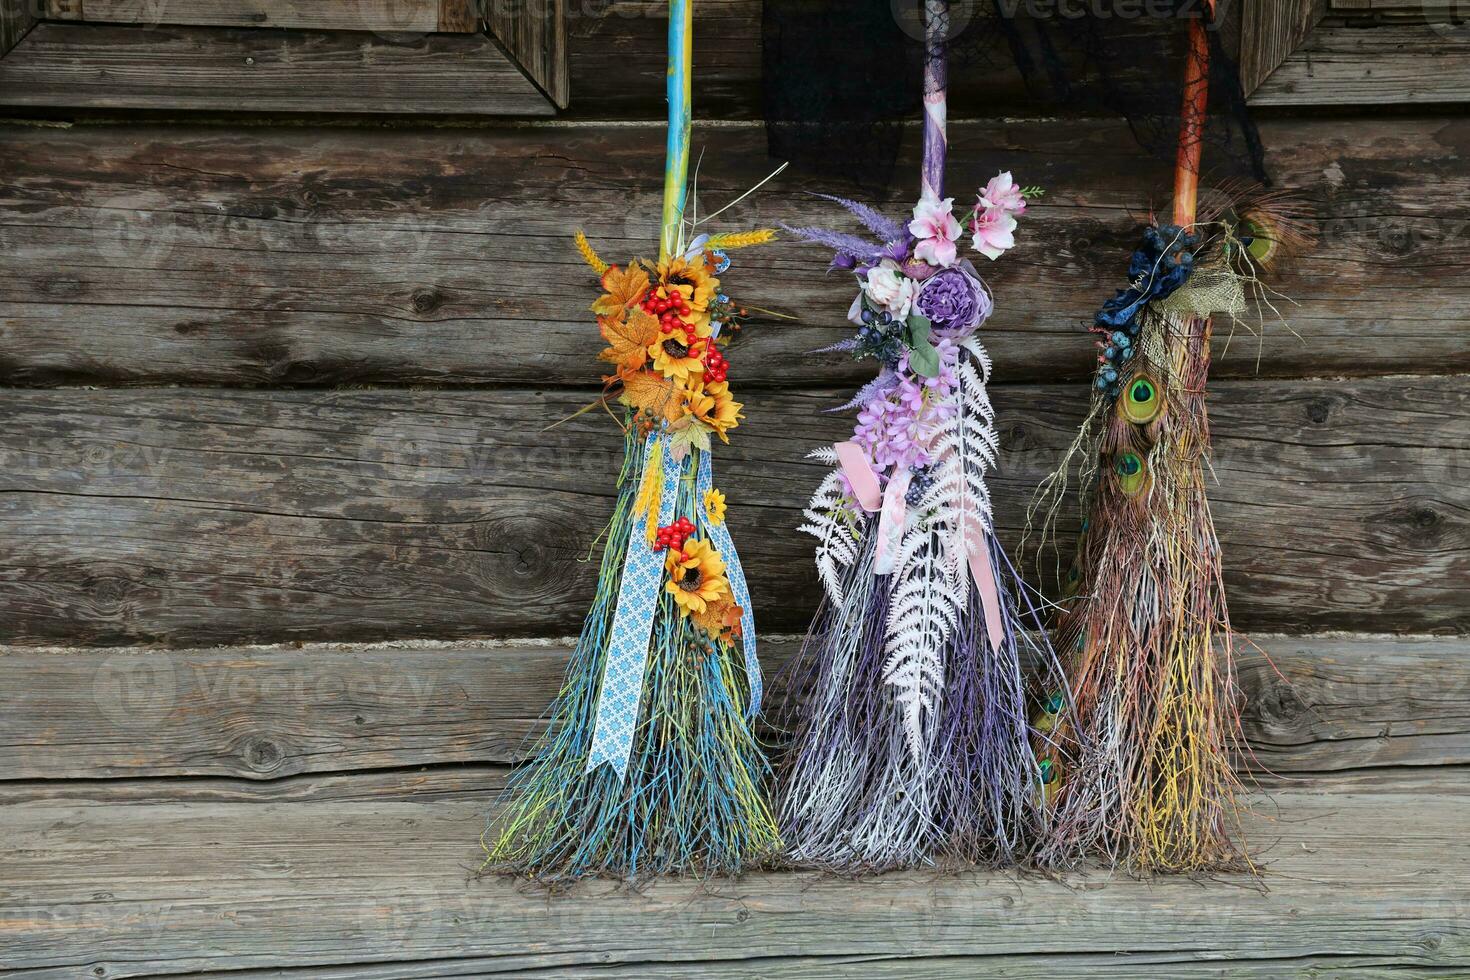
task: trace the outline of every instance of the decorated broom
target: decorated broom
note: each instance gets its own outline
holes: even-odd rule
[[[1225,188],[1204,213],[1197,213],[1201,154],[1209,94],[1211,45],[1205,17],[1191,19],[1171,224],[1149,226],[1129,266],[1129,284],[1097,314],[1093,328],[1100,350],[1091,412],[1067,462],[1042,488],[1054,514],[1075,457],[1083,459],[1084,526],[1053,639],[1067,659],[1074,707],[1044,714],[1037,725],[1052,737],[1037,747],[1059,776],[1053,796],[1052,838],[1039,856],[1044,863],[1067,866],[1097,856],[1142,872],[1188,872],[1249,864],[1237,840],[1240,783],[1231,764],[1240,736],[1240,708],[1219,546],[1204,490],[1210,440],[1205,397],[1214,315],[1240,316],[1250,292],[1263,299],[1256,273],[1285,249],[1305,243],[1297,217],[1284,197],[1245,184]],[[1075,762],[1054,754],[1071,748]]]
[[[993,260],[1012,245],[1017,216],[1038,191],[1017,187],[1008,172],[993,179],[963,217],[944,196],[947,1],[926,0],[922,195],[909,223],[896,222],[857,202],[837,199],[881,241],[815,228],[789,229],[797,236],[835,249],[834,267],[854,272],[860,289],[848,315],[859,332],[833,349],[878,362],[879,374],[846,407],[860,410],[853,439],[812,455],[834,466],[805,511],[826,596],[808,635],[799,667],[808,691],[790,722],[793,736],[783,767],[778,815],[793,861],[847,872],[929,864],[939,858],[1006,865],[1024,859],[1042,832],[1049,766],[1032,747],[1030,668],[1048,674],[1043,691],[1059,689],[1060,675],[1031,602],[995,536],[985,476],[996,463],[997,438],[986,386],[990,363],[976,334],[993,309],[990,293],[955,242],[968,224],[976,250]]]
[[[528,765],[514,775],[487,850],[486,868],[554,882],[595,874],[635,880],[662,873],[733,874],[776,855],[780,842],[765,788],[768,767],[750,728],[762,700],[753,616],[741,566],[725,522],[726,502],[711,476],[712,435],[725,442],[742,415],[726,380],[728,365],[721,351],[745,312],[731,305],[718,278],[730,264],[724,250],[769,240],[768,231],[689,239],[694,225],[685,214],[691,116],[691,0],[670,0],[668,83],[669,124],[659,259],[620,267],[603,264],[580,231],[577,248],[601,279],[604,294],[592,305],[614,373],[605,380],[625,408],[625,454],[594,599],[544,735]]]

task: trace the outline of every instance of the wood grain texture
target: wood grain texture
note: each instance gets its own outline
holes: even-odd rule
[[[1238,10],[1239,40],[1238,67],[1243,90],[1248,97],[1305,41],[1318,26],[1326,12],[1327,0],[1246,0],[1231,6]]]
[[[1464,7],[1464,0],[1330,0],[1329,6],[1332,11],[1351,12],[1368,11],[1376,13],[1414,15],[1422,17],[1428,14],[1453,13]]]
[[[1366,106],[1456,104],[1470,101],[1470,27],[1462,22],[1388,23],[1366,30],[1346,24],[1323,24],[1255,90],[1250,102],[1260,106]]]
[[[474,0],[84,0],[47,0],[47,19],[148,26],[173,25],[361,31],[389,33],[474,32]]]
[[[34,0],[0,0],[0,57],[4,57],[34,26],[36,21]]]
[[[423,800],[137,802],[113,795],[119,788],[94,783],[67,798],[9,804],[0,856],[0,965],[48,980],[81,972],[119,978],[297,967],[349,977],[481,976],[493,973],[631,977],[942,977],[988,975],[1055,977],[1060,967],[1090,976],[1153,977],[1341,975],[1362,966],[1366,975],[1455,976],[1470,968],[1470,879],[1463,813],[1470,800],[1470,774],[1463,768],[1340,777],[1278,788],[1246,830],[1268,873],[1262,890],[1235,876],[1214,882],[1084,877],[1053,881],[988,874],[898,874],[852,882],[808,875],[752,875],[737,881],[661,882],[637,894],[595,882],[558,897],[503,881],[465,882],[480,853],[476,840],[492,794],[489,786]]]
[[[570,90],[567,33],[567,14],[568,0],[486,0],[485,24],[534,82],[561,108],[567,108]]]
[[[479,30],[481,23],[479,8],[483,0],[437,0],[438,13],[437,30],[445,32],[473,32]]]
[[[569,241],[580,225],[610,261],[647,253],[656,239],[662,128],[574,127],[417,131],[155,127],[0,128],[0,229],[9,275],[0,279],[0,383],[327,385],[353,383],[584,385],[596,379],[594,326],[587,310],[597,287]],[[1289,122],[1265,127],[1280,182],[1303,191],[1318,212],[1319,247],[1281,269],[1273,284],[1283,295],[1258,338],[1242,327],[1215,360],[1216,377],[1470,372],[1461,319],[1470,299],[1469,119],[1443,118]],[[1001,168],[1050,189],[1025,217],[1016,251],[984,270],[998,298],[986,337],[1003,381],[1084,378],[1096,354],[1082,323],[1120,283],[1148,206],[1167,197],[1168,169],[1144,159],[1117,124],[1059,122],[951,126],[954,186],[978,186]],[[805,356],[842,335],[852,280],[826,273],[822,248],[780,242],[737,254],[727,285],[744,302],[799,313],[801,323],[753,325],[734,360],[738,383],[859,385],[871,368],[838,356]],[[760,128],[696,128],[706,158],[699,180],[706,212],[731,199],[770,172]],[[785,222],[843,222],[840,210],[805,193],[823,185],[784,176],[720,220],[726,230]],[[888,210],[903,215],[915,188],[897,186]],[[917,172],[912,145],[902,172]]]
[[[594,412],[543,432],[585,404],[588,394],[527,389],[476,392],[119,390],[11,391],[0,441],[0,592],[6,637],[17,642],[214,644],[247,640],[566,635],[577,632],[597,573],[586,557],[609,513],[622,439],[610,419]],[[1467,631],[1470,548],[1470,410],[1466,377],[1340,382],[1221,382],[1213,388],[1214,469],[1221,482],[1211,491],[1237,628],[1259,630]],[[850,432],[850,419],[820,411],[846,395],[749,391],[746,419],[717,463],[763,630],[803,630],[818,595],[807,539],[795,532],[799,509],[823,471],[803,455]],[[1083,385],[1006,387],[994,390],[1005,457],[993,485],[1002,538],[1016,545],[1030,494],[1072,439],[1086,405]]]
[[[555,109],[488,37],[478,34],[430,34],[395,37],[367,32],[261,30],[162,26],[144,30],[129,26],[44,22],[0,62],[0,106],[283,112],[550,115]]]
[[[53,786],[8,797],[0,786],[0,801],[70,798],[64,780],[189,776],[191,781],[168,792],[175,802],[342,800],[382,799],[394,784],[382,771],[433,766],[413,792],[440,796],[460,778],[501,778],[494,765],[520,761],[562,679],[569,650],[554,644],[446,646],[421,643],[386,647],[326,646],[176,650],[127,648],[114,650],[0,648],[0,689],[24,692],[0,717],[0,781],[50,780]],[[1242,638],[1240,668],[1252,767],[1295,780],[1348,769],[1470,764],[1470,641],[1463,639],[1255,636]],[[762,643],[761,658],[778,706],[797,641]],[[302,783],[298,776],[373,772],[381,774],[355,787],[350,780]],[[230,779],[279,782],[279,789],[255,798]],[[161,799],[158,786],[125,797],[130,803]]]

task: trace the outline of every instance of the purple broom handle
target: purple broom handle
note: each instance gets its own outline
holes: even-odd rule
[[[949,23],[949,0],[921,0],[924,16],[925,33],[923,154],[922,192],[925,197],[943,198],[945,165],[947,150],[946,118],[947,114],[947,38]]]

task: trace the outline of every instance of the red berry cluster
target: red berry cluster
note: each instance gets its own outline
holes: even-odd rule
[[[659,297],[655,291],[650,291],[640,305],[645,312],[658,317],[662,332],[668,334],[684,325],[681,317],[690,315],[692,310],[686,298],[678,290],[666,297]]]
[[[727,381],[728,367],[728,361],[713,343],[709,343],[706,348],[703,357],[705,382],[718,383]]]
[[[689,519],[681,517],[671,524],[658,529],[653,550],[657,552],[671,548],[677,551],[681,551],[686,540],[693,534],[695,527]]]

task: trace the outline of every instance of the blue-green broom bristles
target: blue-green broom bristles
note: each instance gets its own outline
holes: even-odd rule
[[[621,780],[609,764],[587,773],[586,764],[594,733],[598,695],[630,531],[643,519],[632,511],[643,474],[642,440],[629,424],[616,508],[608,530],[596,598],[586,619],[562,689],[551,709],[548,730],[537,744],[532,761],[512,776],[503,808],[482,839],[488,855],[482,870],[529,877],[555,885],[591,875],[635,881],[662,874],[729,875],[758,866],[778,855],[781,844],[767,793],[768,765],[745,717],[750,689],[743,661],[730,643],[714,640],[684,617],[670,594],[659,594],[639,715],[626,777]],[[701,522],[695,487],[698,448],[684,460],[675,515]]]

